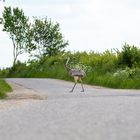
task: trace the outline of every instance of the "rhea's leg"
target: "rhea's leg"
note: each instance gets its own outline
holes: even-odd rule
[[[81,78],[79,78],[79,80],[81,83],[82,91],[80,92],[84,92],[84,90],[83,83]]]
[[[76,76],[74,76],[74,81],[75,83],[71,91],[69,92],[73,92],[74,89],[77,83],[78,79],[78,77]]]
[[[73,92],[74,89],[77,83],[75,83],[71,91],[69,92]]]

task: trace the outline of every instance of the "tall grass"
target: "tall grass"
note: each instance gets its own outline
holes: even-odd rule
[[[5,80],[1,79],[0,80],[0,99],[2,99],[6,97],[7,96],[6,93],[12,91],[12,88],[11,87],[8,83],[7,84]]]
[[[138,62],[136,61],[128,61],[128,66],[125,56],[124,58],[125,54],[124,52],[115,53],[112,51],[106,51],[102,53],[88,52],[90,53],[84,52],[66,52],[63,54],[59,54],[55,56],[49,57],[48,56],[44,57],[39,60],[32,60],[27,63],[23,63],[19,62],[13,67],[6,70],[7,76],[8,77],[19,77],[40,78],[54,78],[72,81],[73,79],[66,70],[64,65],[67,57],[71,58],[72,65],[79,63],[80,65],[84,65],[87,70],[87,75],[83,80],[85,84],[96,85],[113,88],[135,89],[140,89],[140,67]],[[133,67],[128,67],[130,62],[131,62],[131,66],[135,66]],[[130,58],[130,60],[133,60],[133,54]],[[124,62],[121,60],[125,59],[125,65]]]

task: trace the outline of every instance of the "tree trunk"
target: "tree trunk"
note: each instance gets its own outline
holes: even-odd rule
[[[12,38],[13,46],[13,58],[14,56],[13,66],[15,66],[16,60],[17,59],[16,52],[16,47],[13,36]]]

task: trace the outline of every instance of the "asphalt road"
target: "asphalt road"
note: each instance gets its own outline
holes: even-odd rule
[[[73,93],[68,92],[73,87],[73,83],[59,80],[47,79],[7,79],[7,81],[16,83],[25,87],[36,91],[42,96],[47,97],[47,100],[38,100],[25,105],[7,110],[0,111],[0,140],[140,140],[140,90],[117,90],[92,86],[84,85],[85,89],[85,92],[80,92],[81,88],[78,84]]]

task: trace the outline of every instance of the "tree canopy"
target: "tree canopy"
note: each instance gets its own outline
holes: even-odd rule
[[[52,56],[55,55],[64,50],[64,48],[68,45],[68,41],[65,41],[62,35],[62,33],[60,33],[60,28],[58,23],[54,23],[50,20],[47,19],[47,17],[42,19],[36,18],[34,18],[34,24],[33,22],[31,30],[32,36],[32,45],[29,49],[29,51],[31,54],[34,53],[34,56],[38,57],[42,57],[48,55],[48,56]]]
[[[20,54],[24,53],[26,46],[26,34],[29,27],[28,24],[28,20],[29,20],[24,14],[23,10],[18,8],[18,7],[12,9],[11,7],[4,7],[4,10],[2,14],[3,18],[2,22],[3,26],[3,31],[7,32],[9,36],[12,41],[13,45],[13,56],[14,58],[13,65],[16,63],[17,59],[17,58]]]
[[[60,28],[59,23],[53,23],[50,18],[48,21],[47,17],[42,19],[36,17],[32,23],[29,22],[29,18],[24,14],[23,10],[18,8],[19,7],[14,8],[8,7],[4,7],[4,10],[2,14],[2,19],[0,24],[4,25],[3,26],[3,31],[8,33],[9,37],[12,41],[13,45],[13,57],[14,59],[13,64],[14,66],[17,60],[17,57],[21,54],[25,53],[29,53],[31,57],[32,56],[33,56],[37,58],[41,58],[45,56],[53,56],[59,53],[60,52],[64,51],[64,48],[68,45],[68,41],[65,41],[63,36],[61,32],[60,33]]]

